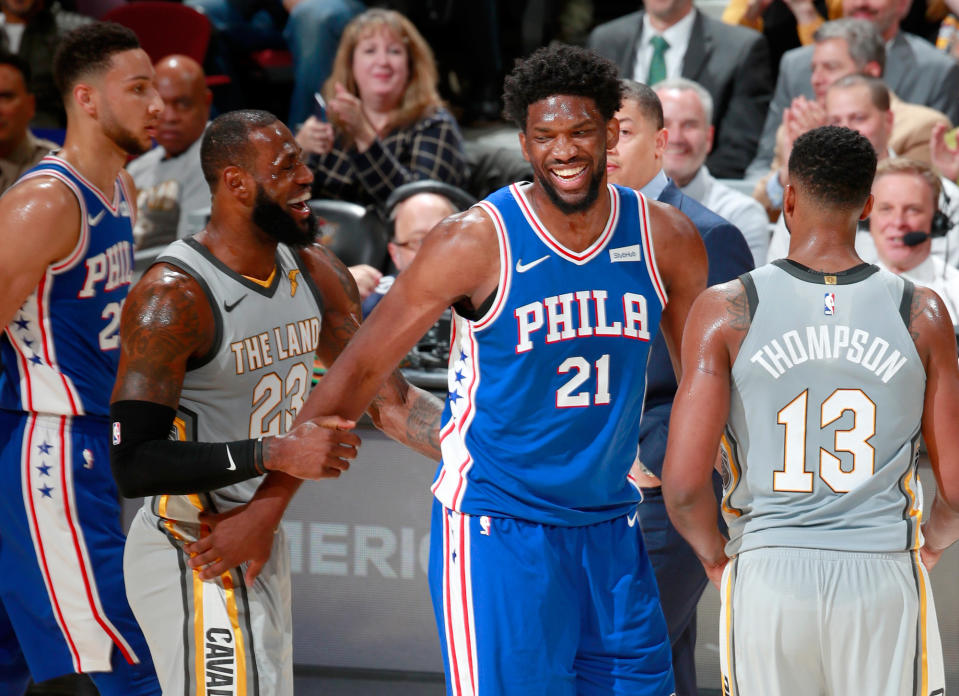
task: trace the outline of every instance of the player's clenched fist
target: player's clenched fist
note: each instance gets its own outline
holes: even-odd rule
[[[264,467],[269,470],[276,470],[301,479],[338,478],[341,473],[349,468],[349,462],[356,457],[361,440],[352,430],[357,423],[337,416],[327,416],[308,421],[296,427],[287,434],[264,440],[263,449]]]

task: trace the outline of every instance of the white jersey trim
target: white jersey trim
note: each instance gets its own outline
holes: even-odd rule
[[[40,170],[28,174],[22,177],[21,181],[34,178],[45,177],[51,177],[67,186],[74,195],[77,200],[80,212],[80,228],[77,242],[68,255],[62,259],[52,263],[48,266],[53,273],[58,274],[68,271],[75,267],[86,254],[89,243],[89,229],[86,204],[84,197],[76,183],[58,171],[52,170]],[[45,159],[51,159],[60,164],[66,164],[55,158],[50,157]]]
[[[618,220],[620,204],[619,194],[613,185],[607,184],[607,188],[610,198],[610,213],[604,229],[593,243],[583,251],[575,252],[569,249],[557,241],[539,219],[525,195],[525,188],[521,188],[519,184],[514,183],[510,186],[510,190],[528,223],[542,242],[560,256],[578,265],[586,264],[602,252],[612,237]]]
[[[505,224],[499,210],[492,204],[486,201],[481,201],[477,205],[490,216],[497,234],[500,267],[499,274],[499,279],[493,304],[484,316],[473,322],[473,330],[481,330],[494,322],[501,313],[509,294],[512,276],[511,269],[511,249]]]
[[[648,273],[661,304],[661,308],[665,309],[668,299],[655,257],[655,251],[650,227],[648,203],[645,196],[637,191],[637,201],[642,228],[642,238],[646,251],[645,260]]]

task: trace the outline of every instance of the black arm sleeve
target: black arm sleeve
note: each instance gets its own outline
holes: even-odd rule
[[[111,404],[111,467],[121,494],[129,498],[151,495],[200,493],[208,491],[252,478],[264,472],[262,461],[262,445],[260,440],[245,440],[221,443],[188,442],[168,439],[176,412],[173,408],[157,403],[135,400],[125,400]]]

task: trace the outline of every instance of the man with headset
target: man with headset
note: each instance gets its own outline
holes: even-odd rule
[[[931,254],[933,232],[949,223],[938,209],[940,190],[940,179],[929,166],[921,162],[904,158],[884,159],[878,166],[872,188],[874,203],[869,222],[869,229],[878,254],[877,265],[934,291],[942,298],[954,325],[959,324],[959,270],[945,263],[941,257]]]
[[[470,207],[477,200],[463,190],[442,182],[431,180],[421,180],[402,185],[395,189],[388,199],[386,205],[387,215],[392,227],[392,235],[387,249],[397,274],[403,271],[412,261],[429,231],[439,222],[450,215]],[[384,275],[373,292],[363,299],[362,308],[364,319],[392,286],[396,275]]]

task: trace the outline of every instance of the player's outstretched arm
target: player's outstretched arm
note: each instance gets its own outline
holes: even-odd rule
[[[394,369],[371,402],[367,410],[376,426],[398,441],[434,460],[440,459],[438,440],[439,421],[443,404],[427,392],[410,385],[398,370]],[[359,296],[351,273],[330,251],[319,245],[314,245],[301,253],[323,297],[324,315],[318,350],[321,360],[327,365],[332,365],[359,329],[361,312]],[[310,410],[297,419],[298,423],[310,419]]]
[[[937,486],[937,492],[923,528],[925,542],[921,550],[923,560],[930,570],[943,551],[959,538],[959,430],[955,427],[959,419],[959,367],[957,367],[956,344],[952,323],[941,299],[931,290],[916,286],[910,313],[910,329],[926,371],[926,384],[922,430]]]
[[[662,316],[661,327],[677,379],[681,377],[681,341],[688,314],[695,299],[707,287],[708,263],[705,248],[697,229],[687,216],[672,206],[649,200],[650,223],[657,266],[665,286],[667,305]]]
[[[683,374],[674,400],[662,476],[662,490],[668,513],[674,525],[690,545],[703,564],[708,577],[718,588],[723,568],[728,560],[724,549],[726,541],[717,526],[717,506],[711,480],[721,436],[729,411],[731,366],[748,326],[749,317],[744,288],[738,279],[708,289],[696,300],[690,313],[683,338],[682,362]]]
[[[117,378],[111,400],[112,433],[111,464],[121,493],[129,498],[154,494],[185,494],[211,490],[262,474],[268,469],[304,462],[325,470],[329,476],[337,475],[355,455],[359,440],[354,434],[333,429],[350,425],[338,421],[325,428],[312,424],[279,437],[218,443],[171,441],[169,437],[188,361],[204,357],[213,346],[216,326],[206,295],[194,279],[174,266],[160,263],[150,269],[128,296],[121,319],[121,351]]]
[[[36,287],[51,264],[67,259],[79,241],[81,221],[79,205],[75,197],[65,185],[49,177],[39,177],[18,183],[0,199],[0,256],[0,329],[6,327],[14,318],[25,300]]]

